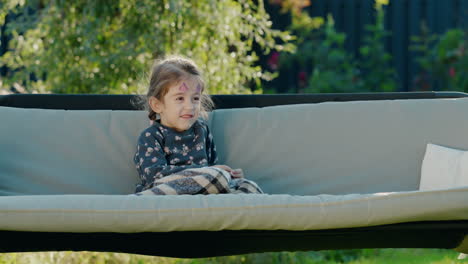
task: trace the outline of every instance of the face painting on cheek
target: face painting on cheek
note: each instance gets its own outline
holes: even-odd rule
[[[200,84],[197,84],[196,91],[197,93],[201,93],[201,91],[202,89]]]

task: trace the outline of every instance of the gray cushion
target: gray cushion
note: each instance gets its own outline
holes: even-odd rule
[[[74,111],[25,109],[0,107],[0,122],[3,126],[0,130],[0,179],[0,195],[43,194],[116,194],[132,193],[138,178],[132,159],[135,152],[136,140],[139,133],[148,124],[142,111]]]
[[[269,193],[282,193],[315,195],[324,193],[331,194],[365,193],[418,190],[421,166],[427,142],[463,149],[468,149],[468,99],[427,99],[425,100],[405,100],[338,102],[331,102],[316,104],[281,106],[261,108],[218,110],[214,112],[212,119],[214,136],[222,162],[235,167],[243,168],[246,175],[256,181]]]
[[[420,170],[426,144],[430,143],[463,149],[468,148],[468,122],[464,122],[468,108],[468,99],[430,99],[424,100],[369,101],[355,102],[336,102],[302,105],[278,106],[262,108],[216,110],[210,116],[209,123],[213,132],[221,163],[237,168],[243,168],[247,177],[255,181],[268,193],[283,193],[304,195],[362,193],[417,190],[420,177]],[[149,125],[145,111],[110,111],[104,110],[76,111],[27,109],[0,107],[0,169],[0,195],[43,194],[131,194],[138,179],[132,160],[135,150],[136,140],[140,132]]]

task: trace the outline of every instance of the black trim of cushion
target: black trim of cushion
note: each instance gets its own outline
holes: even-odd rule
[[[333,101],[337,102],[348,101],[375,100],[418,99],[459,98],[464,97],[468,97],[468,94],[460,92],[397,92],[393,93],[366,93],[310,94],[284,94],[262,95],[213,95],[212,97],[217,109],[233,108],[256,107],[263,107],[277,105],[312,103],[317,103]],[[27,108],[58,109],[75,110],[100,110],[104,109],[119,110],[132,110],[141,109],[136,103],[139,97],[136,95],[107,95],[85,94],[10,94],[10,95],[0,95],[0,106]]]
[[[293,231],[279,230],[201,231],[168,232],[164,233],[69,233],[0,231],[0,252],[69,251],[117,252],[169,257],[194,258],[235,255],[242,254],[267,252],[323,250],[340,249],[377,248],[436,248],[451,249],[457,247],[468,232],[468,221],[431,221],[394,224],[370,227],[303,231]]]

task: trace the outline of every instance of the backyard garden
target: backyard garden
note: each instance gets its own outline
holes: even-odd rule
[[[179,54],[194,60],[202,71],[210,94],[345,93],[437,91],[468,92],[468,1],[404,0],[217,0],[180,1],[174,0],[94,0],[59,1],[37,0],[0,0],[0,95],[20,93],[93,94],[143,94],[147,88],[149,70],[154,60],[170,54]],[[433,263],[442,264],[467,262],[456,251],[448,249],[362,249],[301,252],[274,252],[196,259],[182,259],[107,252],[48,252],[0,253],[0,263],[145,263],[351,263],[355,264],[386,263]]]
[[[193,59],[203,71],[211,94],[316,93],[416,91],[444,90],[449,91],[468,91],[467,18],[468,5],[466,1],[403,0],[317,1],[304,0],[234,1],[112,1],[104,0],[67,2],[5,0],[0,8],[0,27],[2,35],[0,45],[0,88],[3,92],[123,94],[141,93],[145,88],[148,71],[154,59],[169,54],[180,54]]]

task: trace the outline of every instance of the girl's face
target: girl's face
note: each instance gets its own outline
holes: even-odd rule
[[[150,97],[150,105],[153,111],[159,114],[161,118],[160,123],[179,132],[185,131],[190,128],[198,118],[199,116],[201,105],[201,86],[196,78],[187,78],[170,87],[168,92],[161,101],[154,97]]]

